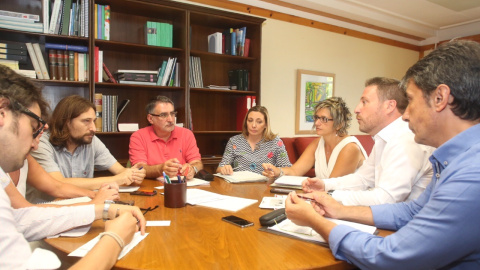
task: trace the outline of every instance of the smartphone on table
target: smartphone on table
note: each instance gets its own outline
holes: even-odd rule
[[[130,195],[134,195],[147,196],[153,196],[157,194],[157,191],[155,190],[136,190],[138,191],[131,192]]]
[[[245,228],[243,227],[248,227],[254,225],[254,223],[245,219],[232,215],[224,217],[223,216],[222,220],[240,227]]]

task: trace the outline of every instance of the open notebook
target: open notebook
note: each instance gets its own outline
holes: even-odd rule
[[[225,175],[218,173],[213,175],[220,177],[231,183],[238,183],[259,182],[265,182],[269,179],[268,178],[262,175],[249,171],[237,171],[230,175]]]

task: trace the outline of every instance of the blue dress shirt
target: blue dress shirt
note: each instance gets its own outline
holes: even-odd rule
[[[375,224],[379,228],[398,231],[384,238],[367,234],[343,225],[336,226],[330,233],[329,242],[332,251],[336,258],[348,261],[363,269],[480,269],[480,123],[468,129],[451,139],[435,150],[430,158],[434,172],[431,183],[418,199],[407,203],[402,203],[371,206]]]

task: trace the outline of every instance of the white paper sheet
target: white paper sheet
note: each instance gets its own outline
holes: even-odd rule
[[[211,182],[200,179],[194,178],[192,179],[187,181],[187,187],[196,186],[204,186],[202,185],[208,186],[211,184],[209,183]],[[165,187],[163,186],[157,186],[156,189],[162,189]]]
[[[69,254],[68,256],[80,257],[84,257],[96,244],[99,240],[99,236],[96,237],[80,247]],[[123,248],[119,255],[118,260],[122,258],[132,249],[148,235],[148,233],[146,233],[142,236],[140,232],[136,232],[131,242]],[[108,236],[103,236],[106,237],[110,237]]]
[[[187,203],[193,205],[198,205],[220,209],[231,211],[237,211],[257,202],[257,200],[223,195],[198,189],[187,189]]]
[[[146,224],[147,227],[152,226],[170,226],[171,222],[170,220],[160,220],[156,221],[147,221]]]
[[[263,197],[262,201],[259,206],[259,208],[268,209],[276,209],[285,208],[285,201],[288,195],[275,195],[275,197]]]

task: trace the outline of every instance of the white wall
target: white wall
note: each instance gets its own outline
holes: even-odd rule
[[[297,69],[302,69],[335,74],[335,95],[344,98],[352,113],[360,98],[366,79],[377,76],[382,76],[401,79],[407,69],[417,61],[419,56],[418,52],[320,30],[295,24],[271,19],[267,19],[262,28],[263,34],[262,39],[261,102],[269,111],[273,131],[283,137],[295,136],[296,83]],[[349,134],[362,134],[358,129],[358,125],[353,115]]]

